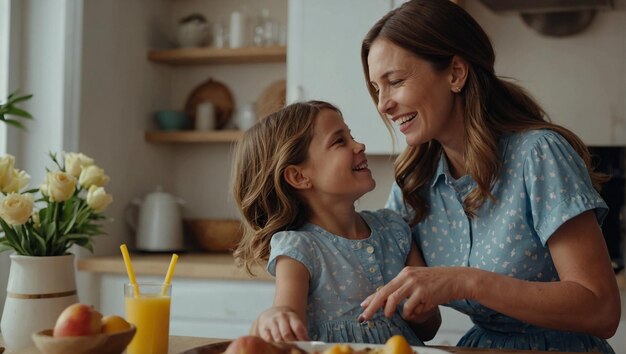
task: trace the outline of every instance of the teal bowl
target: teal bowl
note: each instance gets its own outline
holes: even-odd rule
[[[186,113],[181,111],[171,110],[160,110],[155,112],[155,117],[159,127],[162,130],[182,130],[187,129],[190,125],[190,119]]]

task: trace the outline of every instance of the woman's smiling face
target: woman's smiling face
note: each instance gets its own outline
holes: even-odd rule
[[[434,139],[444,145],[449,144],[457,145],[462,127],[461,115],[455,103],[455,95],[452,91],[452,75],[450,69],[436,71],[429,62],[418,57],[401,47],[384,38],[380,37],[373,42],[369,51],[368,60],[370,83],[376,89],[378,96],[378,111],[395,124],[399,125],[400,131],[404,134],[408,145],[416,146]]]

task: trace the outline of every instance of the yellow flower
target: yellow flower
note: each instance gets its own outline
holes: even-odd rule
[[[80,174],[79,183],[82,187],[87,188],[91,187],[93,185],[99,186],[101,187],[106,185],[109,181],[109,176],[105,175],[103,169],[95,165],[85,167]]]
[[[13,169],[12,173],[12,177],[11,182],[1,188],[2,193],[18,193],[23,188],[28,185],[30,181],[30,177],[24,170]]]
[[[89,189],[87,194],[86,201],[88,206],[98,213],[103,211],[113,200],[111,195],[106,193],[103,187],[99,187],[93,184]]]
[[[12,180],[14,167],[13,169],[15,158],[11,155],[6,155],[1,157],[0,158],[0,190],[3,190],[6,186],[10,184]]]
[[[33,198],[31,194],[24,194],[10,193],[4,198],[0,204],[0,216],[8,225],[23,225],[30,218],[33,211]]]
[[[36,228],[40,228],[41,225],[39,211],[37,210],[33,210],[31,217],[32,220],[35,227]]]
[[[69,174],[65,172],[59,171],[54,171],[52,172],[48,172],[46,179],[47,188],[47,192],[51,200],[57,202],[61,202],[66,200],[70,198],[73,194],[75,190],[76,184],[76,178]]]
[[[77,178],[80,176],[82,169],[83,169],[94,164],[94,160],[91,158],[81,153],[64,153],[64,163],[65,171],[73,176]]]

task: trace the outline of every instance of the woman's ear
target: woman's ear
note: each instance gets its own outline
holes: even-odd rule
[[[461,91],[465,85],[467,78],[469,67],[469,65],[466,60],[460,57],[455,55],[452,60],[450,67],[450,71],[449,82],[451,86],[451,91],[457,93],[461,92]]]
[[[283,176],[288,184],[295,188],[300,190],[307,189],[311,187],[311,183],[307,176],[303,175],[300,167],[295,165],[289,165],[284,171]]]

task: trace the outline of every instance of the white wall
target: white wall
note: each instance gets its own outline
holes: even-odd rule
[[[76,17],[81,8],[81,1],[61,0],[51,2],[40,0],[2,2],[2,8],[10,13],[9,31],[10,51],[4,58],[5,67],[10,71],[6,77],[9,92],[19,89],[21,93],[33,93],[33,99],[21,105],[35,117],[34,121],[26,123],[27,131],[18,130],[12,127],[6,129],[6,141],[5,152],[16,156],[16,167],[27,171],[31,176],[31,186],[40,184],[45,174],[45,167],[50,165],[48,151],[56,152],[66,149],[75,142],[65,134],[75,129],[78,121],[76,116],[75,77],[65,69],[67,64],[76,64],[76,33],[73,26],[77,24]],[[0,257],[0,289],[6,289],[6,277],[8,273],[8,253],[3,253]],[[5,291],[0,293],[0,309],[4,306]]]
[[[524,24],[520,16],[513,14],[502,15],[493,13],[478,1],[464,1],[467,9],[483,27],[490,37],[496,50],[496,74],[515,78],[536,97],[555,122],[567,126],[580,136],[588,145],[626,145],[626,0],[616,0],[614,10],[598,12],[590,27],[580,34],[562,38],[547,37],[539,34]]]

